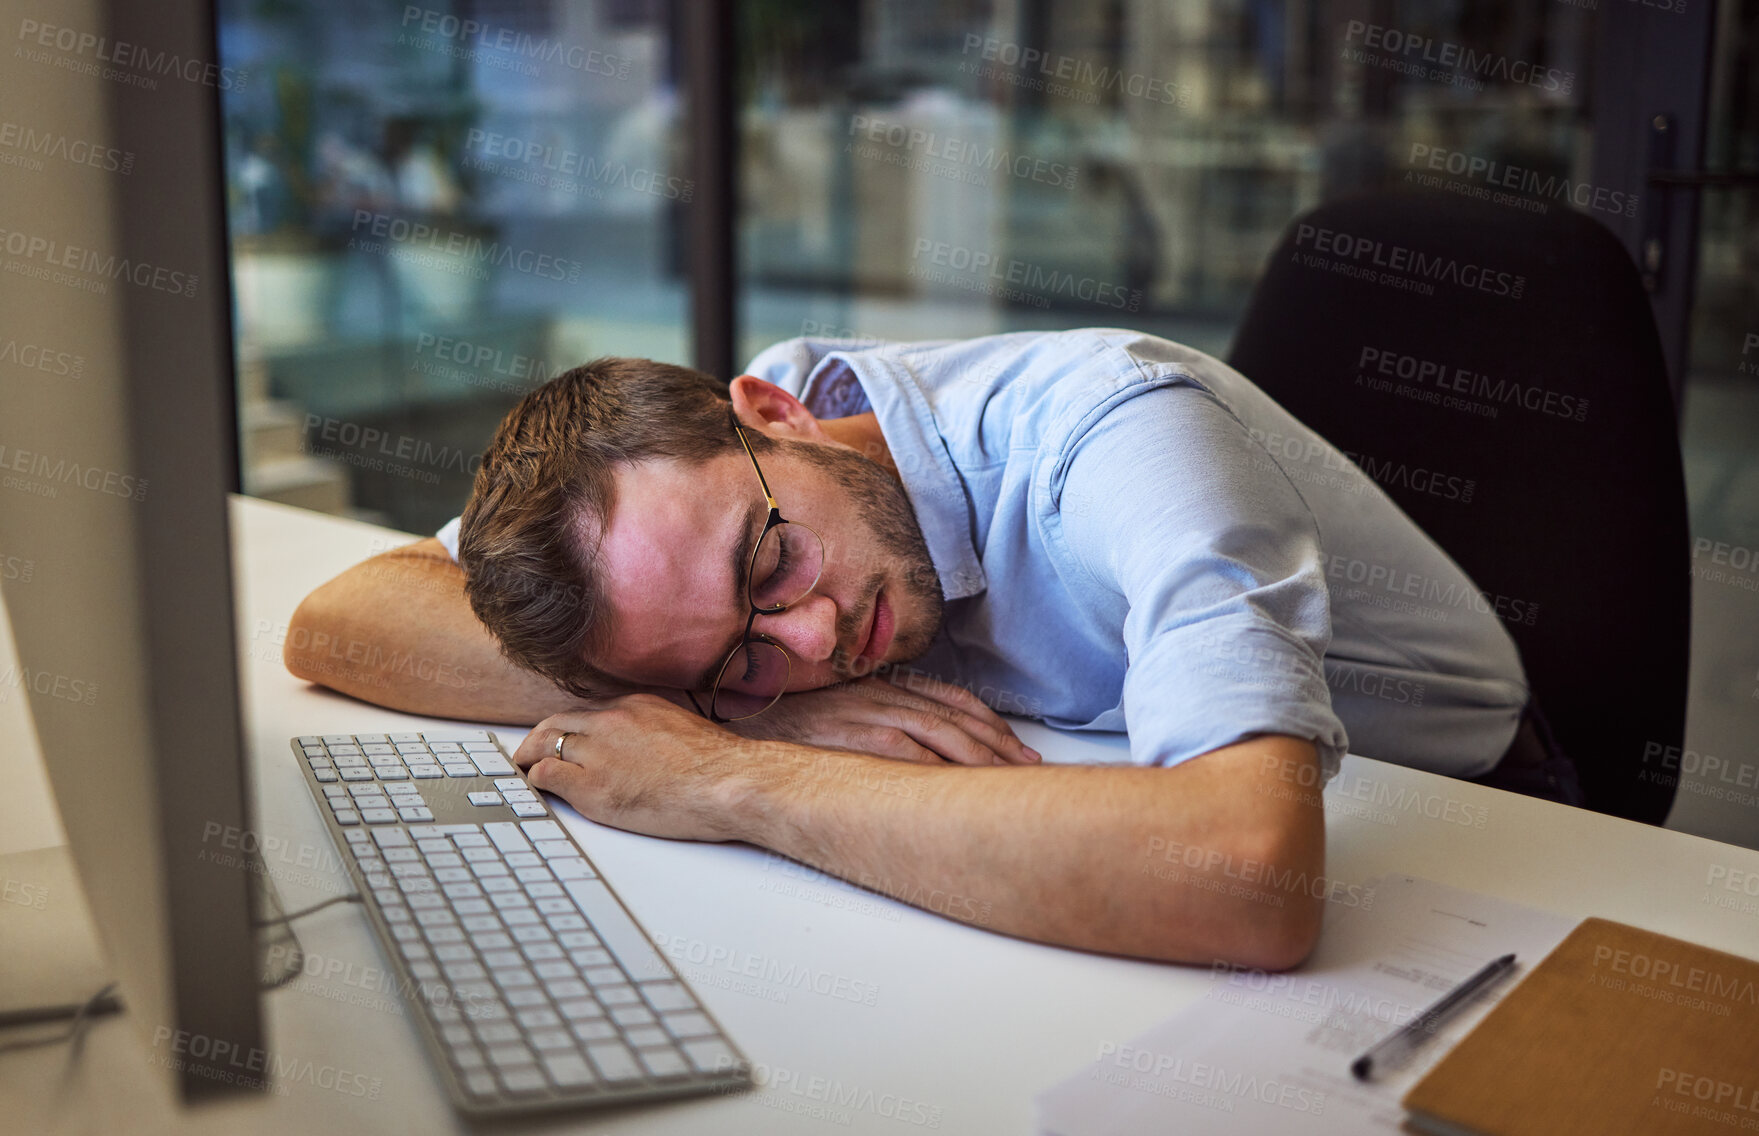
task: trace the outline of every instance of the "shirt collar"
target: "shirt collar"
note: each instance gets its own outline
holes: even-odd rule
[[[982,593],[988,582],[975,548],[971,501],[936,423],[925,393],[908,367],[876,350],[829,354],[815,367],[802,388],[801,401],[816,411],[822,406],[830,417],[873,410],[919,524],[948,602]],[[852,383],[866,396],[867,407],[854,410]]]

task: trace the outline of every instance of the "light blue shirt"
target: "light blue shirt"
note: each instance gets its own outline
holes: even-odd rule
[[[1528,691],[1518,652],[1498,618],[1532,618],[1519,600],[1486,596],[1360,469],[1227,365],[1191,348],[1125,329],[1088,329],[918,343],[793,339],[760,352],[747,371],[787,389],[822,418],[874,411],[944,586],[944,629],[915,667],[969,687],[1001,712],[1033,717],[1062,729],[1127,731],[1132,762],[1169,766],[1257,733],[1287,734],[1315,742],[1328,780],[1345,750],[1441,773],[1470,777],[1489,770],[1512,740]],[[456,520],[437,534],[456,557]]]

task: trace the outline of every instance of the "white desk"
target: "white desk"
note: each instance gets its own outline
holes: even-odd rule
[[[764,1087],[745,1094],[603,1113],[567,1113],[516,1126],[522,1131],[727,1134],[909,1131],[929,1127],[956,1134],[1031,1131],[1033,1095],[1093,1060],[1103,1042],[1121,1043],[1197,998],[1207,984],[1205,970],[1129,961],[1040,946],[966,927],[825,878],[751,848],[670,842],[609,830],[575,818],[570,825],[643,923],[685,957],[674,960],[753,1061]],[[1759,853],[1351,756],[1328,794],[1328,876],[1350,886],[1380,872],[1407,872],[1571,914],[1603,916],[1759,957],[1759,899],[1705,887],[1712,865],[1759,874]],[[378,1086],[373,1100],[298,1079],[273,1096],[235,1099],[186,1116],[174,1113],[132,1025],[114,1017],[95,1026],[71,1070],[65,1047],[0,1055],[6,1131],[128,1133],[454,1132],[468,1129],[448,1108],[402,1004],[359,969],[383,967],[363,914],[346,904],[299,921],[298,931],[310,958],[355,967],[349,979],[310,977],[266,996],[272,1051],[288,1060],[338,1066]],[[419,729],[421,722],[300,683],[283,670],[273,636],[308,590],[383,546],[386,531],[242,498],[234,502],[239,614],[258,815],[263,833],[285,839],[293,860],[272,860],[286,903],[297,907],[345,888],[335,871],[301,869],[298,854],[328,858],[330,845],[286,744],[293,734]],[[1054,760],[1111,759],[1113,746],[1025,725],[1023,735]],[[1452,802],[1482,811],[1483,828],[1425,817]],[[1338,789],[1352,783],[1380,802],[1347,800]],[[520,733],[494,727],[511,748]]]

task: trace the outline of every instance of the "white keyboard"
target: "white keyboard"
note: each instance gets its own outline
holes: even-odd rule
[[[348,864],[401,989],[413,994],[434,1061],[458,1109],[474,1115],[501,1115],[740,1089],[749,1084],[748,1063],[626,910],[583,852],[486,731],[436,730],[417,733],[300,736],[291,741],[327,823]]]

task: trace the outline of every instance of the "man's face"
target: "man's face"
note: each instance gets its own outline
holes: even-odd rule
[[[768,515],[761,486],[743,450],[734,450],[696,466],[658,459],[618,469],[616,503],[600,547],[601,567],[611,611],[612,644],[595,662],[600,669],[636,684],[705,691],[743,631],[750,610],[739,576]],[[897,482],[879,466],[847,447],[811,442],[785,442],[757,456],[784,519],[815,529],[824,542],[824,566],[817,585],[807,597],[775,615],[758,615],[752,629],[780,641],[792,659],[788,689],[811,689],[869,674],[880,664],[911,660],[927,649],[941,621],[942,588],[908,500]]]

